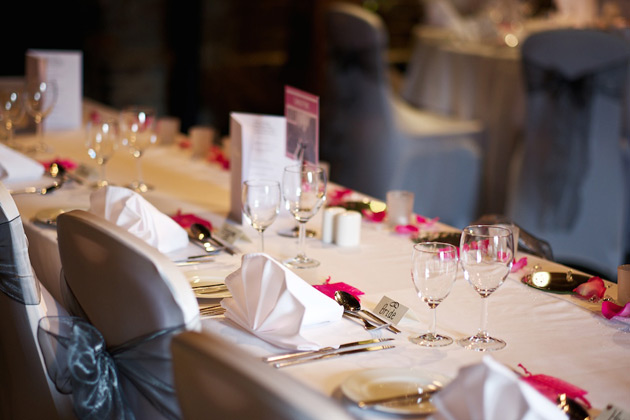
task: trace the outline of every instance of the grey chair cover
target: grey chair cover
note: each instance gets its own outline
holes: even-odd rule
[[[626,222],[628,185],[623,175],[621,140],[621,109],[628,73],[628,60],[630,56],[630,44],[615,36],[594,30],[563,29],[534,34],[523,43],[523,59],[527,93],[527,121],[524,146],[514,157],[514,175],[508,207],[508,215],[525,229],[549,242],[558,261],[590,268],[615,279],[616,268],[622,261],[626,242],[624,232]]]
[[[60,390],[73,392],[76,413],[85,418],[100,418],[175,419],[181,416],[173,385],[170,343],[173,335],[183,330],[200,328],[199,309],[190,285],[181,271],[166,257],[140,239],[106,220],[85,211],[76,210],[63,214],[57,221],[59,249],[65,279],[69,291],[86,318],[47,318],[40,324],[39,341],[51,350],[46,359],[48,369]],[[69,379],[77,371],[89,372],[94,383]],[[119,387],[111,382],[119,381]]]
[[[41,287],[33,272],[28,255],[28,246],[19,213],[12,198],[2,183],[0,183],[0,418],[15,419],[33,419],[37,418],[56,419],[73,418],[71,400],[67,397],[57,392],[52,382],[47,378],[42,357],[39,351],[36,339],[37,324],[40,318],[47,315],[62,315],[66,314],[45,288]]]
[[[375,14],[357,5],[340,3],[328,6],[325,19],[328,54],[326,73],[326,90],[321,99],[323,115],[321,149],[322,158],[331,162],[331,180],[383,200],[388,190],[403,189],[415,192],[415,212],[430,217],[438,216],[446,223],[463,227],[476,216],[481,162],[480,141],[482,130],[479,122],[457,119],[422,111],[411,106],[400,99],[391,90],[385,59],[388,38],[383,21]]]
[[[182,333],[173,339],[172,346],[176,388],[185,420],[192,420],[214,418],[218,419],[283,420],[318,420],[330,419],[341,420],[354,418],[332,399],[304,386],[287,375],[277,371],[236,346],[220,338],[216,333],[207,331],[202,334],[193,332]]]

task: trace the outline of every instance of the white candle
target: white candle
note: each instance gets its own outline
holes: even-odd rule
[[[346,211],[335,216],[336,221],[335,228],[335,242],[338,246],[349,247],[357,246],[360,244],[361,228],[361,213],[354,211]]]
[[[328,244],[333,243],[335,236],[335,216],[346,211],[341,207],[329,207],[324,211],[322,225],[322,241]]]

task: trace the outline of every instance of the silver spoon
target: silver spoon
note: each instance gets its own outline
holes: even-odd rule
[[[376,321],[381,325],[386,325],[387,329],[395,333],[399,333],[402,331],[375,315],[367,311],[362,309],[360,303],[356,297],[349,293],[345,291],[339,290],[335,292],[335,300],[347,310],[360,316],[360,314],[366,314]],[[365,320],[367,318],[362,317],[360,317]]]
[[[83,180],[76,176],[72,174],[61,164],[56,162],[52,162],[48,168],[48,175],[54,179],[58,179],[62,182],[66,181],[67,179],[71,179],[79,184],[83,184]]]

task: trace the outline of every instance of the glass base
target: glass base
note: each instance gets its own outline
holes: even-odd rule
[[[280,236],[287,237],[297,238],[299,235],[299,228],[297,225],[296,227],[288,229],[281,230],[277,232]],[[316,236],[316,232],[314,230],[306,229],[305,232],[305,237],[310,238],[312,238]]]
[[[154,187],[150,185],[144,183],[142,182],[134,181],[128,185],[127,184],[127,188],[139,193],[145,193],[154,189]]]
[[[101,180],[90,184],[90,187],[94,189],[99,189],[107,186],[111,186],[115,185],[105,180]]]
[[[429,347],[440,347],[449,345],[453,343],[453,339],[450,337],[437,334],[426,333],[417,337],[410,338],[411,342],[422,346]]]
[[[506,342],[500,339],[495,338],[488,336],[475,335],[457,341],[458,344],[466,349],[470,350],[479,351],[493,351],[502,349],[506,346]]]
[[[313,268],[319,266],[320,262],[316,260],[303,256],[296,256],[296,257],[283,261],[283,264],[290,268],[302,269],[309,268]]]

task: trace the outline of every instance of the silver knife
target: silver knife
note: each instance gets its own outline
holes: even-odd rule
[[[317,355],[330,353],[339,350],[341,351],[368,347],[374,344],[394,340],[391,338],[374,338],[376,339],[365,340],[341,344],[337,348],[333,347],[326,347],[318,350],[294,352],[262,357],[264,362],[271,363],[283,360],[307,357],[312,357]]]
[[[439,391],[443,387],[431,384],[424,388],[420,388],[417,392],[406,394],[371,400],[363,400],[356,403],[361,408],[368,408],[377,405],[381,405],[390,403],[401,402],[408,400],[415,399],[421,401],[430,398],[435,392]]]
[[[273,364],[274,367],[279,368],[300,364],[308,362],[320,360],[329,358],[358,353],[372,351],[377,351],[395,348],[395,346],[391,345],[380,345],[382,346],[365,347],[352,350],[339,351],[321,354],[313,357],[307,358],[302,358],[285,361],[278,362]]]

